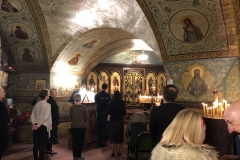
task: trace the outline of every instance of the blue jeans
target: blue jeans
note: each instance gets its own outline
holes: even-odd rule
[[[104,138],[105,127],[107,122],[107,116],[108,116],[106,111],[104,112],[97,112],[97,133],[98,145],[100,146],[104,144],[103,142]]]

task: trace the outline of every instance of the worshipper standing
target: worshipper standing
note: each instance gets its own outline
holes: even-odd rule
[[[162,104],[158,107],[153,108],[150,113],[150,117],[149,128],[150,134],[153,141],[154,145],[158,143],[161,139],[162,135],[165,130],[175,117],[178,113],[180,111],[184,109],[185,108],[175,103],[175,101],[178,95],[178,89],[173,85],[168,85],[164,87],[163,96],[163,104]]]
[[[40,160],[44,160],[45,145],[48,139],[49,136],[50,138],[50,132],[52,128],[51,108],[51,106],[47,101],[49,97],[49,91],[45,89],[40,91],[39,96],[42,99],[34,105],[33,110],[31,116],[32,127],[33,133],[33,152],[34,160],[38,160],[38,153],[39,151],[40,159]]]
[[[147,120],[149,116],[149,113],[146,111],[142,112],[135,112],[130,118],[128,122],[128,124],[125,131],[125,135],[128,140],[129,136],[131,136],[131,123],[138,122],[142,122],[146,123],[146,127],[147,125]]]
[[[3,88],[1,86],[0,89],[0,100],[1,98],[0,105],[0,160],[1,160],[1,157],[5,147],[7,138],[8,130],[8,125],[10,122],[11,121],[9,115],[5,106],[3,102],[2,101],[4,97],[5,93]]]
[[[202,144],[205,138],[205,134],[206,126],[204,121],[200,113],[196,111],[190,109],[186,109],[179,112],[173,120],[171,124],[167,127],[162,136],[161,140],[152,151],[151,160],[217,160],[218,158],[217,152],[214,149],[214,148],[206,144]]]
[[[51,112],[52,122],[52,126],[51,135],[46,144],[45,148],[45,152],[47,156],[52,156],[57,154],[57,152],[54,152],[52,149],[52,144],[59,144],[59,141],[58,128],[60,124],[59,121],[59,107],[57,103],[54,98],[56,98],[58,93],[56,89],[55,88],[51,88],[50,91],[50,95],[48,100],[47,101],[51,106]]]
[[[95,95],[96,110],[97,122],[97,137],[98,141],[97,143],[99,147],[105,147],[108,145],[104,144],[104,139],[105,127],[107,123],[107,110],[108,104],[111,99],[110,95],[107,93],[106,92],[108,85],[104,83],[103,85],[102,83],[102,90]]]
[[[121,143],[123,143],[124,139],[124,127],[123,116],[127,115],[126,114],[125,102],[122,100],[121,99],[121,95],[119,91],[115,91],[114,93],[113,100],[110,101],[108,105],[108,114],[110,122],[110,143],[112,143],[112,151],[111,156],[114,157],[116,152],[118,157],[121,156],[120,147],[121,149]]]
[[[81,95],[78,93],[76,93],[73,97],[75,103],[72,107],[71,105],[69,112],[71,121],[71,127],[72,145],[72,150],[74,159],[72,160],[81,160],[85,159],[85,157],[81,155],[82,151],[82,147],[84,143],[84,139],[86,131],[86,124],[88,117],[88,111],[86,106],[82,104],[81,103]]]

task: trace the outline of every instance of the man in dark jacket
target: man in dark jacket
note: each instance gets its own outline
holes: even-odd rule
[[[0,159],[1,159],[2,154],[4,150],[6,142],[8,131],[8,125],[10,122],[10,118],[6,108],[3,102],[1,101],[0,102]],[[0,98],[1,100],[3,99],[5,94],[3,89],[4,88],[0,87]]]
[[[163,98],[163,104],[162,104],[158,107],[152,109],[150,115],[150,119],[149,128],[150,134],[155,145],[156,144],[161,140],[162,135],[165,130],[175,117],[178,113],[180,111],[184,109],[185,108],[175,103],[175,99],[177,98],[178,93],[178,89],[173,85],[168,85],[164,87]]]
[[[96,110],[97,118],[97,133],[98,145],[99,147],[103,147],[107,146],[103,141],[104,137],[105,125],[106,127],[107,119],[107,110],[108,104],[111,99],[110,95],[107,93],[106,92],[108,85],[107,84],[103,84],[102,86],[102,90],[95,95]]]
[[[52,144],[57,144],[59,143],[58,128],[60,124],[59,121],[59,107],[57,103],[54,98],[56,98],[58,93],[56,89],[55,88],[51,88],[53,89],[50,89],[50,95],[48,100],[47,101],[51,106],[51,112],[52,122],[52,126],[51,135],[46,144],[45,148],[47,156],[52,156],[56,154],[58,153],[53,151],[52,150]]]

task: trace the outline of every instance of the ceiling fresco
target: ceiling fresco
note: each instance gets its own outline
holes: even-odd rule
[[[124,0],[60,0],[4,0],[0,0],[1,7],[0,12],[0,25],[7,39],[14,57],[14,66],[15,70],[23,72],[63,72],[68,71],[74,74],[82,75],[106,59],[119,53],[128,52],[134,45],[134,40],[141,39],[149,46],[159,59],[161,63],[170,61],[203,59],[221,57],[236,57],[239,53],[239,48],[240,34],[238,30],[240,27],[239,21],[233,17],[239,17],[239,0],[233,0],[218,0],[138,0],[134,1]],[[159,63],[155,61],[150,63]]]
[[[154,50],[157,55],[160,55],[154,35],[148,22],[141,9],[138,5],[136,1],[98,0],[91,1],[63,0],[5,0],[4,3],[0,0],[1,6],[0,11],[1,15],[0,19],[1,27],[6,35],[14,57],[14,66],[17,71],[35,71],[39,72],[44,71],[56,71],[54,66],[58,63],[63,63],[75,72],[77,67],[78,72],[86,64],[90,63],[93,55],[102,52],[104,50],[108,52],[113,49],[109,44],[114,44],[115,48],[119,48],[119,51],[115,49],[115,52],[110,54],[117,54],[125,48],[131,47],[132,42],[127,40],[124,48],[122,39],[142,39]],[[75,59],[80,58],[74,62],[74,53],[81,53]],[[114,33],[110,30],[114,28],[116,29]],[[121,43],[115,45],[119,40]]]
[[[0,1],[1,5],[0,14],[1,14],[0,19],[0,24],[7,38],[9,44],[12,50],[12,55],[13,53],[15,63],[17,68],[20,69],[28,68],[42,70],[48,70],[48,61],[46,58],[46,53],[43,53],[42,47],[35,24],[34,20],[28,7],[25,1],[11,0],[13,1],[3,1],[5,2]],[[11,7],[6,7],[9,6]]]
[[[131,43],[128,42],[128,41],[136,37],[132,35],[127,32],[117,29],[109,28],[103,28],[101,29],[95,29],[90,31],[75,42],[68,46],[58,57],[55,64],[53,66],[52,71],[54,72],[61,68],[62,64],[66,64],[65,69],[69,68],[67,69],[70,71],[75,72],[79,72],[79,68],[84,68],[84,67],[88,61],[93,62],[92,60],[97,59],[99,60],[98,63],[101,62],[99,58],[110,51],[120,46],[124,43],[123,47],[124,46]],[[73,62],[75,58],[77,62]],[[100,51],[105,49],[105,52]],[[127,41],[125,45],[124,41]],[[116,51],[115,54],[117,53]]]
[[[173,1],[163,0],[137,0],[143,10],[155,32],[156,39],[157,39],[163,61],[172,61],[192,59],[206,58],[223,57],[238,56],[238,46],[239,34],[235,30],[235,16],[239,15],[239,6],[239,1],[233,0],[233,3],[237,3],[238,5],[234,6],[229,0],[216,0],[212,1],[200,0],[177,0]]]

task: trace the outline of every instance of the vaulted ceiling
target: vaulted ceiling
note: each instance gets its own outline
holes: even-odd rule
[[[81,75],[90,70],[99,63],[114,55],[118,54],[122,52],[129,53],[133,48],[138,47],[136,41],[142,40],[147,44],[161,61],[165,62],[183,60],[190,60],[206,58],[227,57],[235,57],[239,56],[239,13],[239,0],[136,0],[80,0],[4,0],[0,0],[1,5],[0,16],[0,29],[4,32],[14,57],[14,66],[17,71],[28,72],[49,72],[68,72]],[[185,19],[190,20],[193,25],[192,30],[188,31],[186,25]]]

